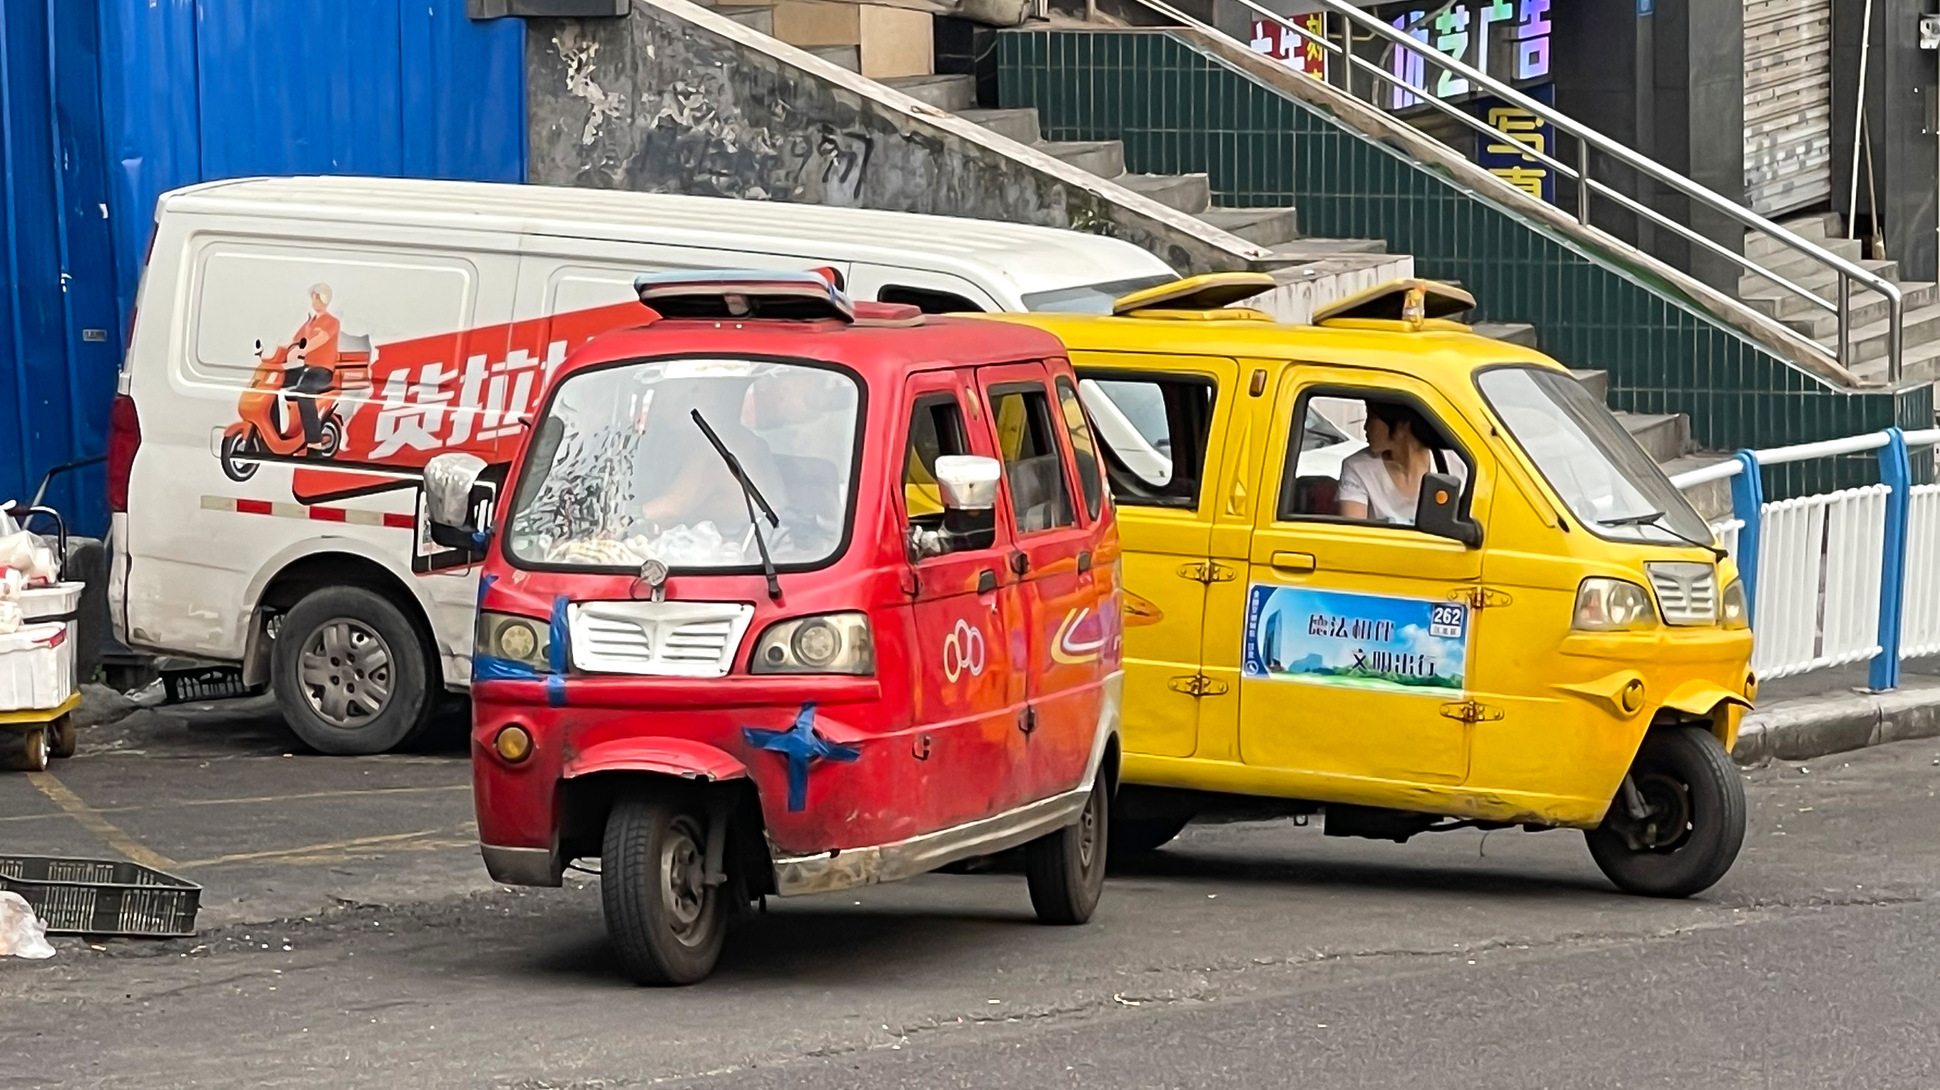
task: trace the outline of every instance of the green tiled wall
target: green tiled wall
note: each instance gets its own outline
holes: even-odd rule
[[[1315,237],[1384,238],[1393,252],[1413,254],[1422,276],[1460,281],[1478,297],[1480,319],[1535,324],[1544,351],[1573,367],[1608,371],[1614,406],[1636,412],[1686,412],[1700,446],[1713,450],[1776,446],[1884,428],[1933,426],[1931,388],[1888,394],[1844,394],[1831,391],[1666,291],[1639,282],[1501,206],[1479,199],[1461,184],[1270,88],[1165,30],[1100,32],[1032,29],[998,35],[1001,105],[1038,108],[1045,140],[1123,140],[1128,170],[1145,173],[1207,172],[1218,206],[1297,206],[1302,232]],[[1770,470],[1767,489],[1779,496],[1871,481],[1867,466],[1826,461]]]

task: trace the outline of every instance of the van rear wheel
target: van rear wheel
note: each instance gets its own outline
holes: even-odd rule
[[[283,618],[272,652],[272,685],[285,720],[306,745],[330,755],[366,755],[386,752],[409,742],[427,727],[436,709],[436,672],[427,643],[395,602],[362,586],[334,586],[305,595]]]
[[[1718,739],[1701,725],[1657,729],[1647,735],[1628,774],[1645,811],[1642,817],[1633,816],[1621,793],[1612,804],[1601,826],[1585,832],[1589,850],[1602,872],[1624,892],[1677,899],[1701,892],[1720,880],[1735,860],[1744,839],[1746,804],[1741,774]]]
[[[1110,802],[1102,773],[1094,782],[1078,822],[1028,843],[1025,848],[1026,875],[1032,903],[1040,922],[1065,925],[1086,923],[1094,912],[1102,894],[1110,832]]]
[[[707,883],[705,821],[699,813],[660,799],[629,797],[617,801],[607,819],[601,854],[601,898],[606,927],[624,973],[640,985],[685,985],[700,981],[711,973],[725,944],[728,902],[722,886]]]

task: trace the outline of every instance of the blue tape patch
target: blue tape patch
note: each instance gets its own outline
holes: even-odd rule
[[[551,617],[549,633],[549,670],[556,675],[565,675],[567,668],[569,635],[567,617],[568,600],[565,595],[555,596]]]
[[[480,577],[478,592],[478,605],[482,608],[485,597],[499,577],[494,574],[487,574]]]
[[[496,656],[474,655],[471,674],[473,682],[504,680],[536,680],[542,676],[539,671],[524,663]]]
[[[814,728],[815,703],[809,702],[803,705],[791,729],[780,731],[743,727],[744,738],[750,746],[783,754],[788,763],[788,812],[799,812],[805,810],[808,779],[811,765],[821,759],[853,764],[859,759],[860,751],[856,747],[831,743]]]
[[[556,673],[545,675],[545,687],[548,706],[554,708],[564,707],[567,703],[567,694],[564,677]]]

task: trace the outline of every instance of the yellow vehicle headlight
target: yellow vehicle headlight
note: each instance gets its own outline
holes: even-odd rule
[[[1658,620],[1653,601],[1648,591],[1640,585],[1617,579],[1594,577],[1582,580],[1576,600],[1572,628],[1579,631],[1605,632],[1646,630],[1657,627]]]
[[[1728,629],[1744,629],[1749,627],[1749,610],[1742,580],[1735,580],[1726,586],[1721,599],[1720,617],[1722,626]]]

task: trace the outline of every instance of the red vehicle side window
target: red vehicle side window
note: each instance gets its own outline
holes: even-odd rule
[[[905,510],[910,527],[940,529],[945,511],[935,473],[936,460],[941,456],[970,454],[960,406],[955,397],[945,394],[922,397],[913,407],[903,473],[903,490]]]
[[[1015,513],[1017,533],[1026,534],[1075,525],[1075,514],[1049,399],[1042,385],[1031,384],[998,388],[992,391],[992,407],[1007,484]]]

